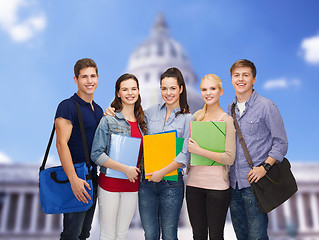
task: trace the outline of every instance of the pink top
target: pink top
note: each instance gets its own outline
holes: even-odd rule
[[[229,180],[224,179],[224,166],[191,166],[188,177],[187,185],[190,186],[207,189],[221,190],[225,190],[229,188]]]
[[[233,119],[228,114],[224,114],[220,120],[224,120],[226,123],[226,131],[225,148],[225,152],[221,154],[221,158],[220,163],[225,164],[224,166],[190,166],[187,182],[187,186],[189,186],[207,189],[218,190],[224,190],[228,189],[230,185],[229,180],[228,174],[229,166],[233,164],[236,152],[236,143],[235,136],[236,132],[233,123]]]

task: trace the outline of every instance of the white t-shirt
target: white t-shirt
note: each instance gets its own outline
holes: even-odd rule
[[[241,103],[237,102],[238,107],[240,112],[240,115],[241,117],[245,109],[245,103],[247,102],[243,102]]]

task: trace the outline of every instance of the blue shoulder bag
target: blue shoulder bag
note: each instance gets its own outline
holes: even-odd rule
[[[75,102],[76,107],[78,116],[84,150],[86,162],[74,164],[75,169],[78,177],[85,180],[89,183],[91,190],[86,189],[90,196],[91,196],[91,200],[88,199],[89,203],[84,203],[78,200],[73,193],[69,180],[62,167],[62,166],[53,167],[45,169],[45,166],[54,135],[55,130],[55,126],[54,124],[49,141],[42,164],[39,170],[39,192],[41,208],[44,213],[51,214],[66,213],[87,211],[91,207],[93,203],[93,189],[91,173],[90,172],[91,168],[86,139],[83,120],[79,105]]]

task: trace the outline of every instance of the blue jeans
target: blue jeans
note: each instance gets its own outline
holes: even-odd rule
[[[139,210],[142,224],[145,234],[145,240],[159,240],[162,231],[162,240],[177,240],[177,231],[179,218],[184,196],[184,185],[182,173],[179,173],[179,178],[177,182],[173,181],[167,181],[163,180],[159,182],[148,182],[148,180],[144,180],[140,183],[139,192]]]
[[[231,189],[231,195],[230,210],[232,222],[236,234],[237,240],[268,240],[267,230],[268,226],[268,218],[267,214],[260,212],[258,208],[258,203],[252,191],[251,187],[240,189]]]
[[[63,230],[61,234],[60,235],[60,240],[84,240],[88,238],[89,238],[90,234],[91,226],[94,214],[96,204],[97,194],[97,177],[96,177],[92,179],[93,185],[93,204],[91,208],[89,210],[82,212],[67,213],[63,214]]]

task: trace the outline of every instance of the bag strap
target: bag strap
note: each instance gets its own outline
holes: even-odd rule
[[[235,103],[233,103],[231,108],[231,112],[233,119],[235,127],[239,141],[243,149],[244,154],[247,162],[250,167],[251,168],[255,167],[254,166],[246,144],[244,140],[243,136],[239,127],[238,120],[237,122],[235,111]]]
[[[75,103],[77,110],[78,118],[79,120],[80,128],[82,139],[84,149],[86,164],[88,168],[90,174],[90,171],[91,167],[89,154],[88,149],[86,136],[85,132],[83,119],[80,108],[77,102],[75,102]]]
[[[84,128],[84,124],[83,119],[80,108],[77,102],[70,100],[75,103],[77,111],[78,118],[79,122],[82,139],[85,156],[86,162],[89,172],[90,174],[90,170],[91,166],[90,161],[87,144],[85,132]],[[55,124],[53,124],[53,129],[52,129],[50,137],[46,150],[42,163],[42,164],[39,170],[40,172],[45,169],[45,167],[50,149],[53,139],[55,131]]]
[[[233,119],[236,131],[237,131],[238,138],[240,142],[243,149],[246,160],[251,168],[254,166],[250,155],[248,149],[241,132],[238,122],[236,118],[235,109],[235,103],[233,103],[231,108],[231,112]],[[281,184],[283,181],[283,175],[281,167],[278,165],[277,165],[281,173],[281,177],[279,181],[276,181],[270,178],[267,174],[267,172],[265,176],[273,183],[276,184]],[[285,157],[283,161],[288,161]]]
[[[42,163],[42,164],[39,170],[40,172],[45,169],[45,167],[47,160],[50,149],[53,139],[55,131],[55,124],[53,124],[53,126],[50,137],[46,150]]]

